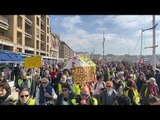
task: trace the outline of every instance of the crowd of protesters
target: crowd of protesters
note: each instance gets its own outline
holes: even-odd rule
[[[134,64],[130,64],[126,62],[120,61],[122,62],[110,62],[98,61],[94,60],[96,67],[96,78],[90,84],[87,82],[83,85],[78,84],[74,82],[74,72],[75,68],[67,69],[63,69],[64,64],[55,64],[47,66],[47,65],[39,69],[38,68],[32,69],[24,69],[19,65],[15,67],[13,76],[15,89],[18,93],[18,97],[15,101],[11,99],[11,89],[5,77],[0,73],[0,105],[160,105],[160,96],[159,98],[160,90],[160,72],[157,68],[154,72],[151,65]]]

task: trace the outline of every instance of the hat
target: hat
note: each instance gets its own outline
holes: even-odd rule
[[[122,71],[118,72],[118,75],[124,75],[124,73],[125,72]]]
[[[128,75],[132,77],[133,77],[133,74]]]
[[[153,82],[157,87],[157,84],[155,78],[151,77],[152,78],[148,78],[150,79],[146,82]]]

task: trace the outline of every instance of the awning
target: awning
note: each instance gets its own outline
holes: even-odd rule
[[[17,63],[24,62],[24,59],[21,55],[21,54],[10,52],[8,52],[0,51],[0,62],[3,63]]]
[[[9,55],[4,52],[1,52],[0,50],[0,62],[9,62],[14,61],[8,56]]]

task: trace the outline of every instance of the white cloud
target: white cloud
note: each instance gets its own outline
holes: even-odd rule
[[[109,29],[105,27],[100,27],[96,28],[97,31],[101,32],[105,31],[106,33]]]
[[[64,28],[69,28],[70,29],[74,28],[76,24],[82,23],[80,16],[75,15],[77,16],[72,16],[64,17],[64,18],[61,24]]]
[[[63,34],[61,34],[61,39],[67,43],[73,50],[78,51],[86,51],[90,52],[94,49],[95,49],[95,53],[99,53],[102,54],[102,46],[103,36],[102,31],[105,31],[105,36],[106,40],[105,43],[105,49],[107,54],[127,54],[129,50],[131,55],[134,51],[134,54],[139,54],[140,50],[141,31],[142,27],[144,29],[148,28],[152,26],[152,16],[141,16],[134,15],[119,16],[121,15],[113,16],[98,16],[96,20],[96,16],[92,21],[85,23],[85,19],[81,16],[75,15],[77,16],[64,16],[62,21],[61,24],[60,24],[63,30]],[[152,30],[148,31],[143,32],[143,47],[152,45]],[[144,54],[151,53],[151,49],[143,49]],[[157,29],[156,33],[159,38],[159,40],[157,37],[157,42],[159,41],[160,37],[159,35],[160,31],[158,30]],[[89,26],[87,26],[89,23],[90,27],[93,26],[93,28],[86,28]],[[136,46],[137,41],[138,45]],[[85,27],[84,29],[84,25],[86,25]]]

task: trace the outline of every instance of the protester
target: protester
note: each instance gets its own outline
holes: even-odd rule
[[[103,80],[102,76],[97,76],[97,81],[94,86],[93,89],[94,89],[93,94],[96,99],[97,99],[99,104],[100,104],[101,99],[101,95],[103,91],[103,90],[106,86],[106,84]]]
[[[68,84],[64,84],[63,86],[62,84],[62,93],[59,95],[58,96],[57,100],[56,105],[71,105],[71,101],[74,97],[74,94],[71,90]]]
[[[131,101],[129,97],[124,94],[120,94],[122,95],[116,95],[114,99],[113,105],[131,105]]]
[[[49,80],[48,79],[44,77],[41,81],[41,84],[37,93],[36,99],[36,103],[40,105],[54,105],[55,103],[56,98],[57,100],[57,96],[54,90],[49,84]]]
[[[114,98],[117,94],[118,93],[114,90],[116,89],[113,89],[113,82],[111,81],[107,81],[106,84],[106,89],[103,91],[102,96],[102,105],[113,105],[114,99]]]
[[[76,97],[75,98],[71,100],[73,106],[74,105],[98,105],[98,103],[97,99],[93,97],[90,95],[90,91],[89,91],[88,87],[83,87],[81,90],[81,91],[80,95],[76,95]]]
[[[36,105],[36,101],[32,98],[31,99],[30,93],[28,88],[22,88],[19,92],[19,99],[13,104],[18,105]]]

